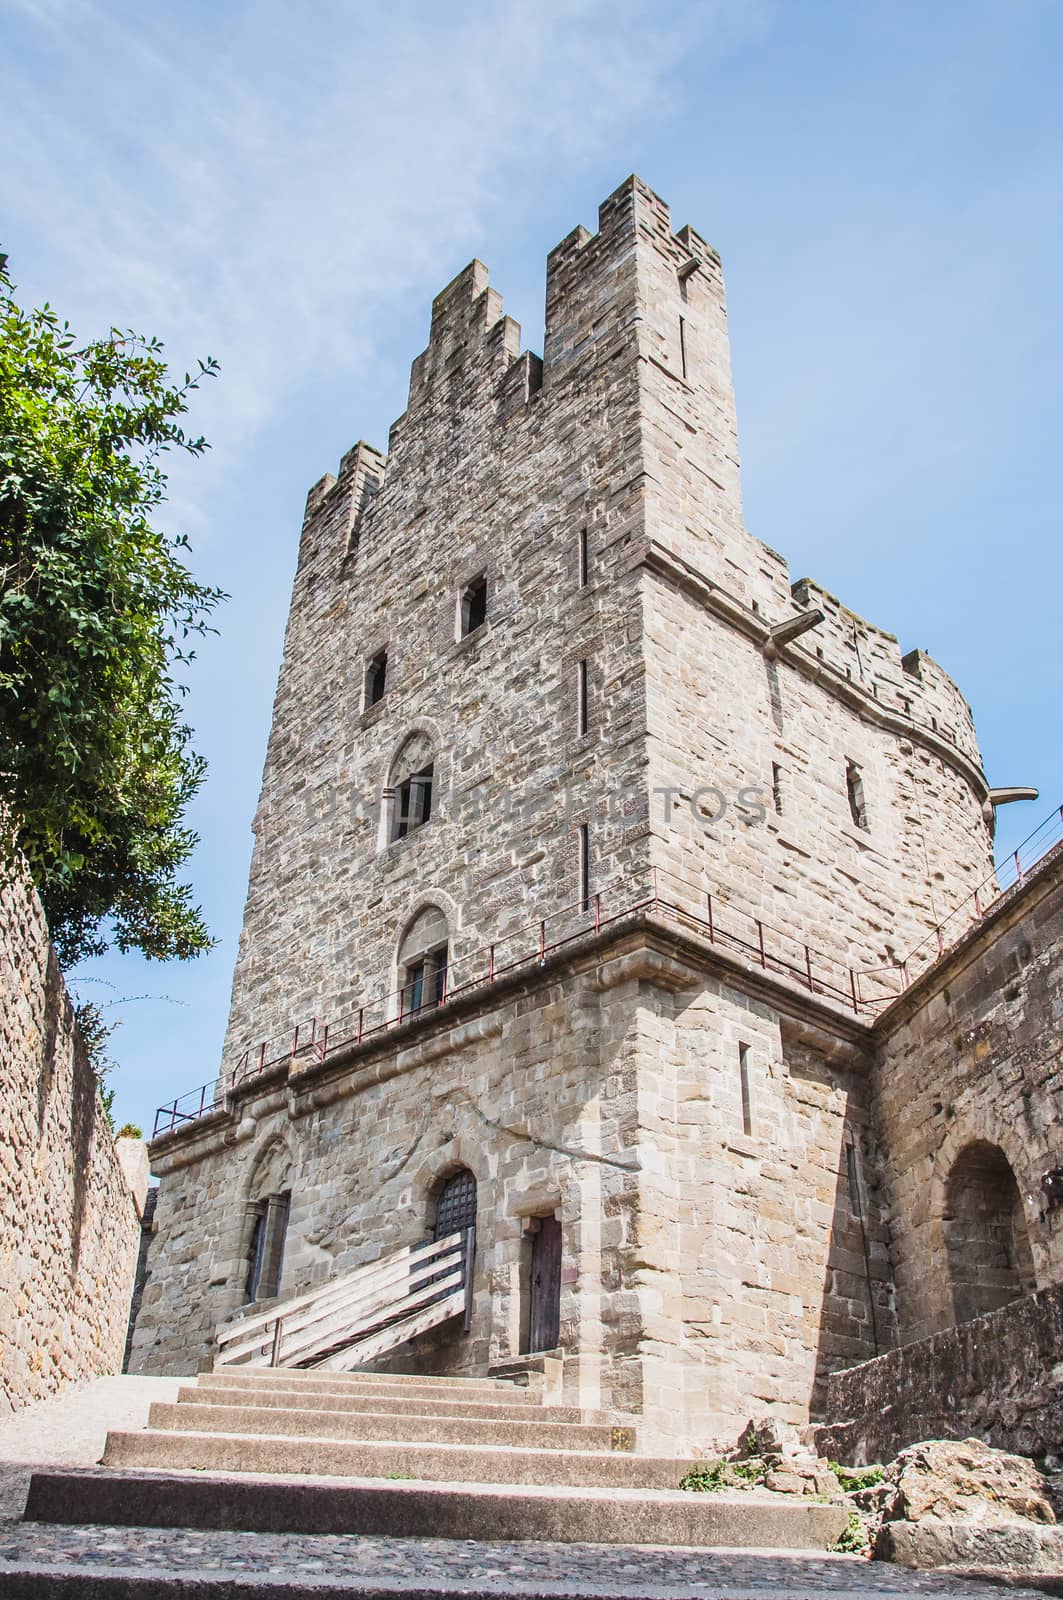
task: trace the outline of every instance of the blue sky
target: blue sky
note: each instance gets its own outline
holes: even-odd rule
[[[219,946],[199,963],[161,967],[116,954],[80,971],[79,991],[113,1007],[118,1116],[150,1125],[155,1105],[215,1074],[246,884],[254,814],[305,490],[360,436],[385,447],[390,421],[404,409],[410,359],[425,345],[431,296],[474,255],[484,260],[531,347],[541,350],[544,255],[634,169],[722,253],[727,279],[749,526],[857,611],[940,659],[973,703],[991,783],[1036,783],[1043,800],[1001,813],[1003,842],[1023,836],[1063,795],[1057,715],[1063,687],[1056,619],[1060,581],[1058,462],[1063,424],[1060,313],[1063,10],[1052,0],[920,4],[830,0],[541,0],[438,4],[328,0],[144,7],[109,0],[0,0],[5,145],[2,238],[24,301],[50,299],[86,337],[114,323],[160,334],[177,369],[213,353],[223,368],[190,419],[214,444],[210,457],[175,473],[168,519],[192,536],[197,572],[233,595],[190,677],[189,714],[211,775],[191,818],[202,837],[192,876]]]

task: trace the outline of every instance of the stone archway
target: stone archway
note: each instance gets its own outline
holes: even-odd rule
[[[955,1323],[960,1324],[993,1311],[1036,1289],[1036,1275],[1020,1191],[1011,1165],[1001,1147],[982,1138],[966,1144],[958,1153],[946,1179],[942,1220]]]
[[[293,1164],[289,1148],[283,1138],[275,1137],[258,1153],[253,1165],[245,1202],[243,1260],[243,1298],[246,1304],[271,1299],[279,1293],[291,1200]]]

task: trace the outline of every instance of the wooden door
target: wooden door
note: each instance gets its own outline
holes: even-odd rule
[[[529,1320],[529,1353],[555,1349],[558,1343],[559,1330],[561,1271],[561,1224],[554,1216],[540,1219],[539,1229],[532,1237]]]

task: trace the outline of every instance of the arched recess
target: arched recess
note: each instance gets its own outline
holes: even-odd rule
[[[966,1144],[957,1155],[946,1181],[942,1221],[955,1321],[958,1325],[995,1310],[1036,1289],[1036,1276],[1021,1194],[1011,1165],[1001,1147],[982,1138]]]
[[[245,1303],[274,1298],[279,1294],[292,1192],[292,1161],[290,1152],[282,1138],[271,1141],[258,1156],[253,1166],[245,1200],[244,1243],[242,1262],[244,1274],[243,1295]]]
[[[430,901],[421,905],[408,922],[399,942],[396,961],[396,989],[398,996],[398,1015],[403,1017],[442,1003],[446,999],[450,953],[450,931],[446,911],[438,904]]]
[[[477,1208],[477,1181],[472,1171],[466,1167],[460,1167],[452,1170],[437,1183],[431,1197],[434,1207],[432,1230],[434,1239],[439,1240],[453,1233],[475,1229]]]
[[[382,791],[380,848],[406,837],[431,820],[438,796],[438,776],[436,768],[436,737],[427,727],[419,727],[408,732],[390,760]]]

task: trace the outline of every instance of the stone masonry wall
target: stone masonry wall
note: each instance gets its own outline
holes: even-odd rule
[[[733,981],[703,977],[694,989],[685,987],[655,1006],[647,1024],[649,1061],[640,1082],[640,1145],[646,1152],[640,1233],[641,1265],[659,1287],[660,1305],[646,1325],[660,1368],[659,1411],[678,1410],[699,1424],[701,1439],[733,1439],[744,1420],[760,1411],[800,1426],[822,1410],[824,1376],[839,1364],[871,1355],[893,1343],[886,1231],[876,1190],[877,1153],[867,1118],[869,1057],[859,1041],[825,1034],[743,993]]]
[[[93,1073],[75,1036],[72,1010],[35,891],[24,882],[8,882],[0,887],[0,1411],[11,1410],[49,1396],[67,1384],[121,1370],[130,1295],[140,1232],[135,1206],[118,1159]]]
[[[242,1306],[251,1228],[249,1206],[261,1193],[291,1186],[292,1202],[280,1294],[285,1297],[427,1235],[435,1187],[451,1170],[467,1165],[478,1183],[477,1262],[472,1332],[450,1324],[388,1359],[397,1370],[480,1372],[523,1349],[529,1217],[556,1213],[562,1224],[561,1344],[566,1402],[639,1417],[640,1447],[699,1450],[734,1440],[752,1410],[802,1424],[820,1405],[824,1375],[840,1362],[869,1357],[893,1340],[884,1233],[872,1176],[875,1151],[866,1118],[866,1055],[859,1024],[817,1027],[744,994],[680,942],[617,930],[487,994],[457,1004],[452,1016],[423,1017],[330,1067],[298,1062],[241,1088],[228,1109],[153,1147],[161,1182],[150,1273],[134,1338],[132,1371],[188,1373],[211,1358],[213,1329]],[[744,1131],[738,1051],[746,1043],[751,1129]],[[850,1173],[863,1191],[854,1205]]]
[[[973,1240],[969,1275],[976,1289],[980,1271],[985,1293],[1007,1295],[1063,1283],[1063,1206],[1054,1203],[1041,1182],[1046,1173],[1063,1168],[1061,1121],[1060,1020],[1063,1015],[1063,850],[1057,848],[977,927],[880,1019],[881,1054],[876,1073],[875,1122],[887,1153],[883,1176],[889,1204],[900,1338],[906,1344],[950,1328],[957,1317],[952,1289],[965,1242],[953,1233],[950,1265],[950,1212],[962,1208],[963,1196],[955,1194],[955,1174],[1014,1174],[1015,1216],[1003,1218],[1013,1236],[1003,1242],[1011,1264]]]
[[[394,988],[396,943],[421,904],[434,903],[449,916],[453,982],[479,972],[487,944],[578,899],[577,828],[586,821],[594,828],[594,887],[646,860],[645,720],[637,574],[626,569],[628,545],[641,526],[637,361],[628,327],[637,310],[631,197],[625,191],[604,204],[596,237],[581,230],[552,253],[548,272],[546,360],[519,355],[519,327],[505,316],[482,263],[474,262],[434,302],[429,346],[413,365],[408,411],[393,425],[387,461],[360,445],[310,494],[268,753],[226,1052],[230,1065],[247,1045],[314,1014],[334,1019]],[[433,819],[415,833],[392,843],[382,836],[379,808],[396,754],[415,732],[435,758]],[[455,637],[459,591],[481,572],[488,580],[488,621],[467,639]],[[378,705],[363,709],[364,663],[386,646],[388,691]],[[577,662],[589,660],[589,731],[579,732]],[[587,539],[587,583],[580,585],[580,530]]]
[[[459,1015],[414,1021],[342,1065],[278,1074],[241,1092],[232,1110],[205,1120],[195,1135],[155,1142],[153,1167],[161,1179],[149,1273],[134,1338],[131,1370],[183,1373],[211,1357],[214,1328],[243,1304],[250,1226],[247,1204],[264,1188],[290,1184],[292,1197],[280,1293],[286,1296],[431,1235],[436,1187],[452,1171],[467,1166],[477,1178],[479,1219],[472,1332],[420,1340],[406,1359],[438,1371],[476,1372],[520,1350],[523,1218],[559,1211],[564,1231],[562,1342],[578,1354],[567,1375],[596,1405],[603,1341],[612,1340],[608,1403],[626,1409],[638,1401],[637,1362],[628,1376],[624,1358],[638,1355],[638,1298],[628,1290],[621,1262],[631,1212],[637,1212],[638,1164],[634,1154],[639,1050],[629,1003],[611,993],[606,1007],[591,963],[565,977],[538,976]]]
[[[1063,1372],[1059,1361],[1063,1343],[1063,1288],[1058,1286],[1017,1300],[995,1312],[832,1376],[828,1382],[827,1426],[816,1431],[817,1448],[823,1456],[854,1464],[888,1461],[910,1445],[928,1439],[979,1437],[998,1449],[1036,1458],[1059,1453],[1063,1443]]]
[[[986,791],[970,708],[942,670],[921,651],[902,657],[896,637],[863,620],[808,580],[792,585],[784,559],[753,536],[742,523],[734,398],[731,384],[723,277],[718,255],[688,227],[673,235],[665,202],[646,194],[639,212],[640,385],[647,538],[643,608],[653,857],[671,893],[710,891],[725,905],[775,926],[791,958],[807,943],[828,958],[833,982],[848,986],[848,969],[878,969],[903,956],[992,872],[991,841],[981,813]],[[776,650],[768,643],[768,629],[815,607],[825,614],[820,626]],[[861,771],[869,826],[854,824],[845,779],[850,761]]]

